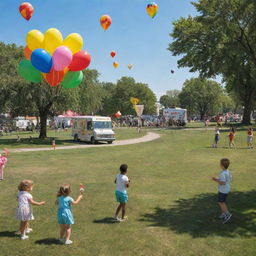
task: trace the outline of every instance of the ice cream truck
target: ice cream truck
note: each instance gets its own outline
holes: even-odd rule
[[[185,126],[187,123],[187,111],[186,109],[176,108],[167,108],[163,110],[163,115],[166,119],[167,120],[173,121],[177,123],[177,125],[180,125]]]
[[[115,139],[115,134],[112,128],[112,121],[110,117],[96,116],[77,116],[72,118],[72,137],[73,135],[75,141],[79,141],[92,142],[90,143],[94,144],[97,142],[106,142],[110,144],[112,144]]]

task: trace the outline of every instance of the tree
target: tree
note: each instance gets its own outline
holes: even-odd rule
[[[256,36],[255,24],[256,10],[256,2],[253,0],[220,0],[200,0],[197,2],[192,3],[198,11],[199,15],[194,17],[181,18],[174,22],[174,29],[172,35],[174,41],[170,44],[169,49],[175,56],[182,55],[177,64],[181,67],[189,67],[191,72],[199,71],[201,76],[208,77],[213,77],[221,74],[228,87],[229,91],[235,90],[244,106],[243,124],[249,124],[252,110],[256,97],[256,46],[255,42]]]
[[[1,112],[6,111],[10,112],[13,116],[30,114],[40,116],[40,133],[39,138],[43,139],[47,137],[47,118],[51,115],[57,114],[67,110],[71,109],[83,112],[89,112],[97,110],[101,107],[97,97],[99,97],[98,92],[92,93],[93,85],[99,86],[99,84],[97,80],[98,72],[93,70],[86,70],[84,73],[86,78],[80,86],[80,87],[73,89],[64,89],[60,86],[52,87],[44,82],[37,84],[28,83],[19,76],[17,72],[19,62],[23,57],[23,48],[15,45],[5,45],[4,43],[0,43],[0,86]],[[94,97],[87,97],[88,91]]]
[[[217,82],[200,78],[192,78],[192,79],[185,81],[181,92],[179,96],[181,104],[181,107],[186,108],[188,111],[189,115],[200,115],[201,120],[207,115],[218,114],[220,109],[222,105],[223,90],[221,86]]]
[[[172,100],[168,95],[164,95],[160,97],[160,102],[165,108],[169,108],[172,107]]]
[[[112,115],[120,110],[122,114],[136,114],[130,101],[130,97],[135,97],[140,100],[139,104],[144,104],[144,113],[151,114],[155,113],[156,109],[156,97],[150,88],[146,84],[134,82],[136,81],[130,77],[123,77],[119,80],[118,80],[116,85],[111,83],[105,83],[103,86],[107,92],[106,91],[105,96],[103,110],[104,114]]]

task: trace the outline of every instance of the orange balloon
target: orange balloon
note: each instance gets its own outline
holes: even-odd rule
[[[68,70],[69,69],[65,69],[61,71],[55,71],[53,68],[49,73],[43,74],[43,76],[45,80],[50,86],[54,87],[60,84],[65,74]]]
[[[30,60],[30,55],[31,57],[32,52],[28,47],[27,45],[24,49],[23,54],[24,52],[24,57],[28,60]]]
[[[101,15],[100,22],[100,23],[103,29],[106,30],[109,28],[112,23],[112,20],[110,16],[108,15],[103,15],[102,17]]]
[[[113,62],[114,69],[115,68],[119,67],[118,66],[118,62]]]

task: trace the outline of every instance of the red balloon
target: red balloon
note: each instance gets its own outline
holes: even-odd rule
[[[27,45],[24,49],[24,53],[23,51],[24,55],[24,56],[27,60],[31,60],[30,59],[32,52],[28,47]]]
[[[34,8],[33,7],[30,3],[26,2],[22,3],[19,7],[20,14],[21,14],[24,19],[29,20],[30,20],[34,12]]]
[[[71,63],[69,67],[69,70],[72,71],[80,71],[85,69],[90,65],[91,59],[90,54],[88,52],[84,51],[81,50],[73,55],[73,58]]]
[[[115,51],[111,51],[110,56],[111,54],[112,59],[113,58],[116,56],[116,52]]]
[[[67,71],[66,69],[62,71],[55,71],[54,69],[50,69],[52,70],[48,73],[47,74],[43,74],[43,76],[46,81],[50,86],[54,87],[60,84],[64,76]]]
[[[120,111],[119,110],[116,114],[115,112],[115,117],[118,118],[120,118],[122,115]]]

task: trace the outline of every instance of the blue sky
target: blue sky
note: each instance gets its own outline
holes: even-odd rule
[[[195,11],[189,0],[154,0],[159,6],[159,10],[155,18],[151,19],[147,14],[145,9],[147,4],[152,1],[140,0],[32,0],[28,1],[35,7],[35,12],[29,23],[19,15],[18,7],[24,1],[14,0],[0,0],[1,17],[0,36],[0,41],[7,43],[15,43],[19,45],[25,45],[25,40],[27,32],[32,29],[37,29],[44,32],[49,28],[55,27],[61,31],[64,37],[73,32],[80,33],[84,39],[84,45],[83,49],[88,51],[91,55],[92,61],[90,68],[96,68],[101,74],[100,81],[111,81],[115,82],[122,76],[133,76],[137,81],[147,83],[154,92],[159,96],[170,89],[180,89],[184,81],[189,78],[196,75],[189,73],[187,69],[177,69],[177,58],[173,57],[170,52],[166,50],[171,39],[169,34],[172,30],[172,21],[182,16],[186,16],[190,14],[194,15]],[[107,31],[103,31],[99,23],[99,17],[104,14],[109,14],[112,18],[113,24]],[[109,54],[114,49],[117,53],[115,60],[119,62],[119,69],[114,69],[112,65],[113,61]],[[127,64],[133,64],[133,70],[127,70]],[[175,70],[175,75],[171,74],[170,69]]]

